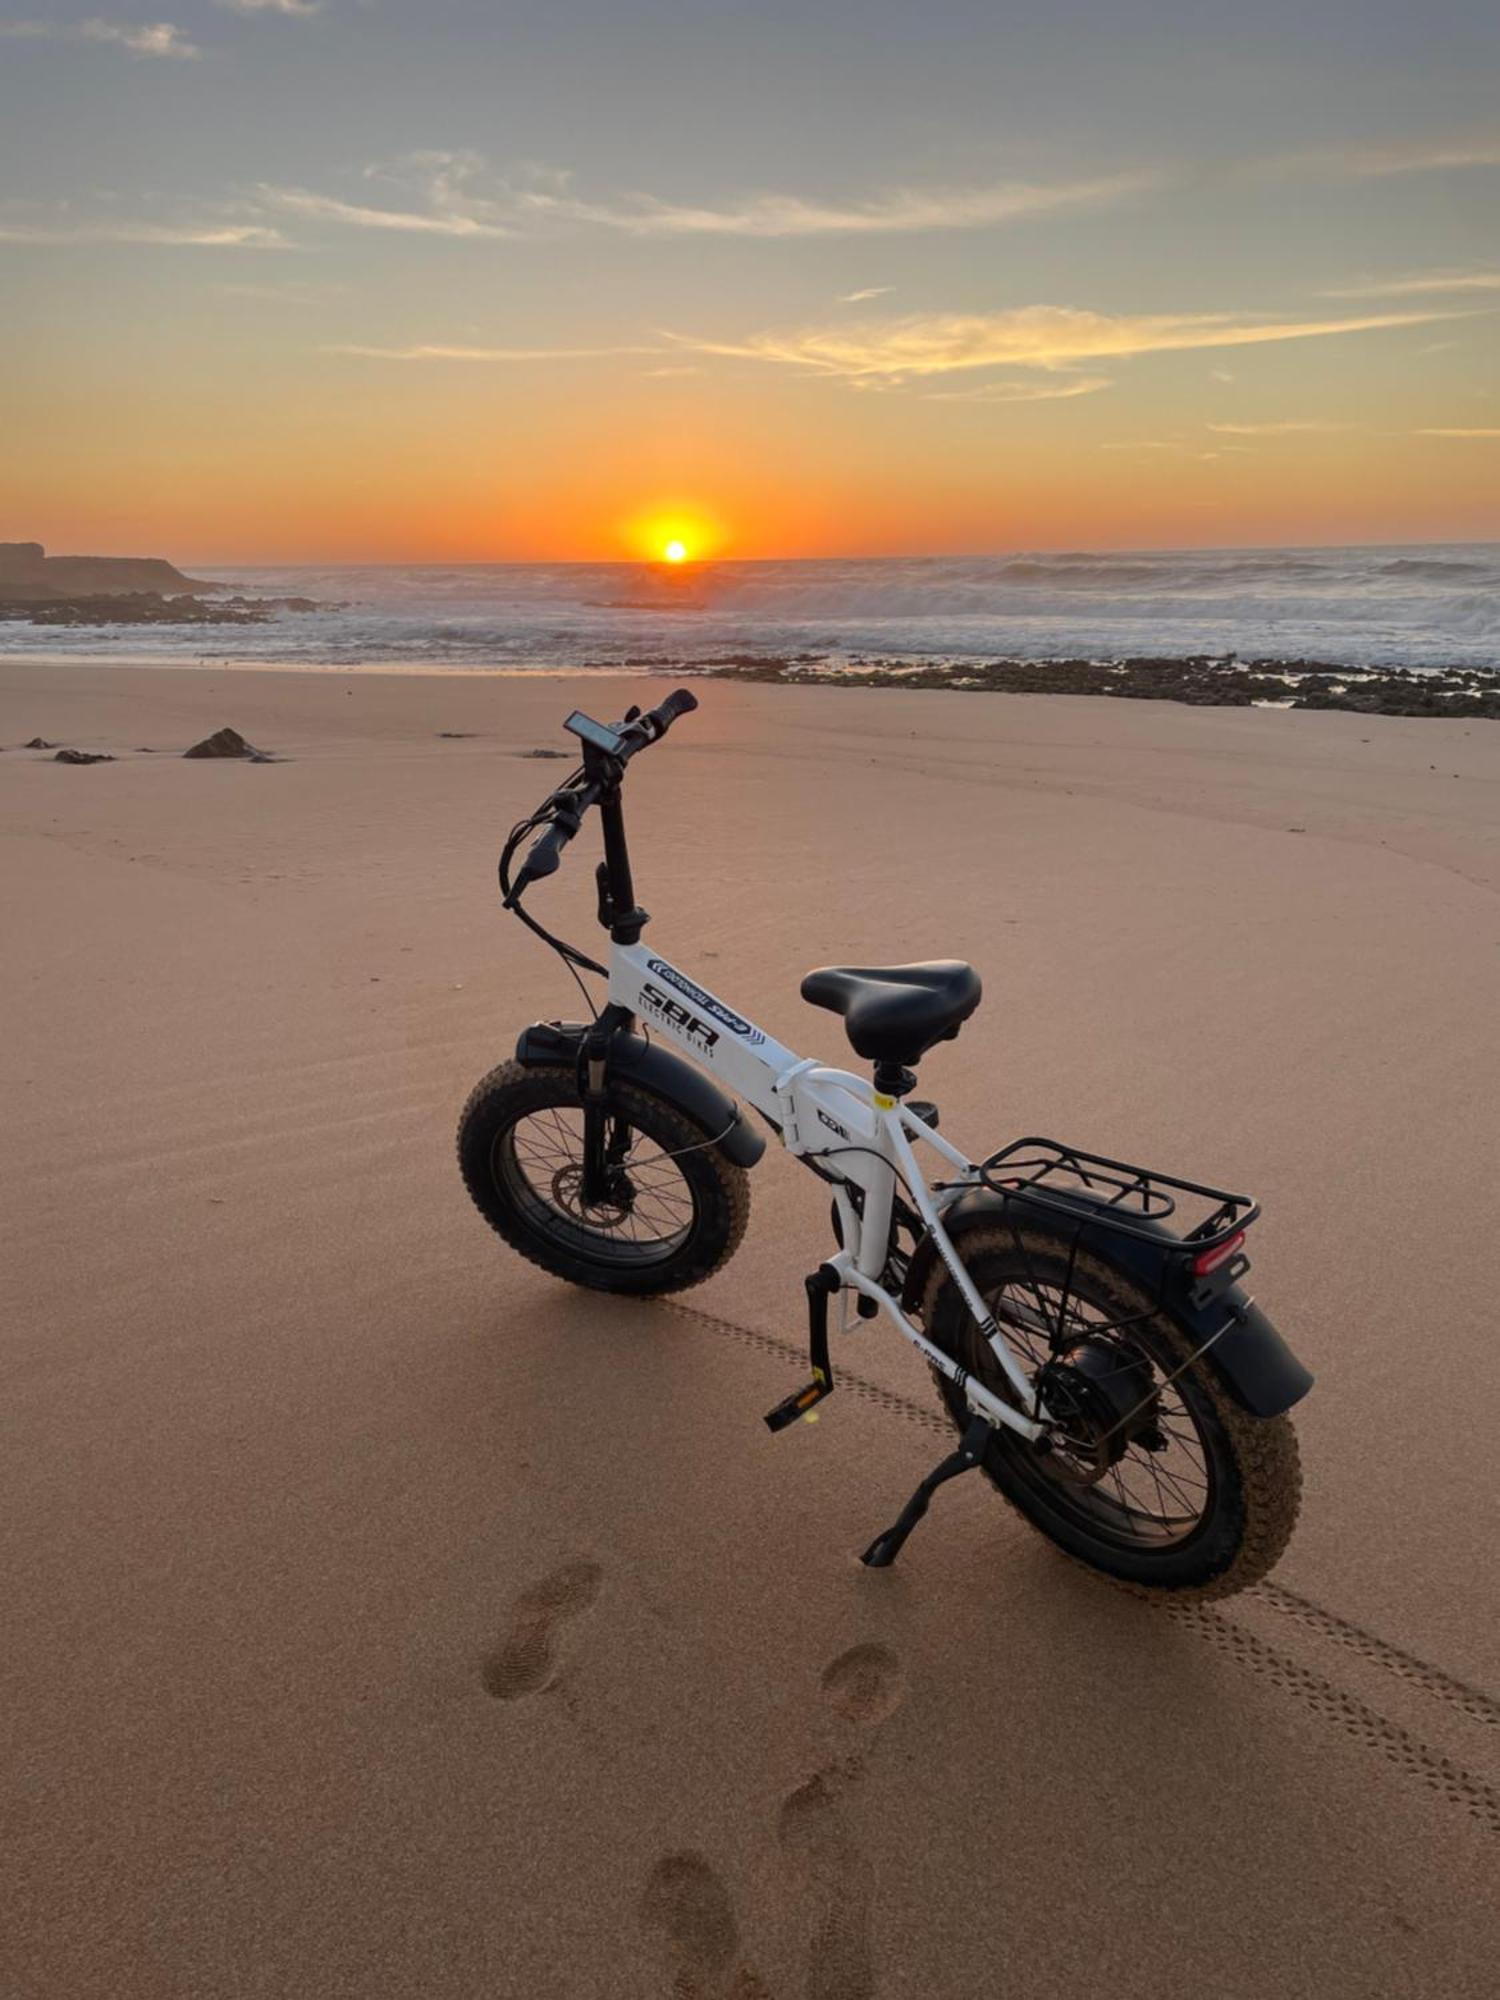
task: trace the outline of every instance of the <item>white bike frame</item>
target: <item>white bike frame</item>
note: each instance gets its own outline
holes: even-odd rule
[[[871,1299],[933,1367],[958,1386],[973,1413],[1033,1440],[1043,1434],[1045,1409],[959,1259],[943,1225],[942,1214],[967,1188],[983,1184],[978,1167],[929,1125],[863,1077],[796,1056],[651,948],[615,942],[610,954],[609,997],[678,1048],[778,1127],[785,1149],[833,1178],[843,1246],[824,1262],[839,1277],[842,1324],[847,1329],[850,1292]],[[928,1338],[880,1281],[887,1264],[892,1208],[898,1178],[1017,1397],[1016,1407],[993,1394]],[[954,1172],[935,1193],[929,1187],[914,1152],[914,1142],[932,1148]],[[862,1203],[856,1208],[852,1190],[861,1190]]]

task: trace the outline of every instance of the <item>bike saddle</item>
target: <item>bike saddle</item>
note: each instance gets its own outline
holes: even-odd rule
[[[980,976],[969,964],[959,961],[935,961],[892,967],[829,967],[811,970],[800,984],[803,999],[843,1016],[849,1041],[858,1055],[877,1062],[913,1064],[940,1039],[951,1038],[978,1005],[983,992]]]

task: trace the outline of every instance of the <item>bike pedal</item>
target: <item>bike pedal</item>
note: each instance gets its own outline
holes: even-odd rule
[[[816,1370],[813,1381],[777,1404],[763,1419],[772,1433],[781,1431],[799,1420],[810,1416],[816,1405],[832,1393],[833,1384],[822,1370]]]

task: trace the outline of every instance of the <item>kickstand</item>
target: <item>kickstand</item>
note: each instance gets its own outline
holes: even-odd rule
[[[982,1464],[992,1430],[989,1420],[979,1414],[973,1414],[957,1448],[920,1483],[893,1525],[881,1534],[864,1553],[862,1561],[868,1567],[886,1567],[893,1563],[911,1532],[927,1512],[932,1496],[940,1485]]]

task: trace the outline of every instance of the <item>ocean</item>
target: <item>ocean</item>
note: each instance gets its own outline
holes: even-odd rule
[[[311,613],[281,612],[261,626],[52,628],[0,622],[0,653],[168,657],[185,661],[523,671],[637,666],[668,671],[734,661],[815,658],[827,664],[1216,656],[1417,668],[1460,666],[1500,669],[1500,543],[1477,544],[721,563],[669,569],[631,563],[213,568],[211,574],[246,594],[311,597],[327,608]]]

